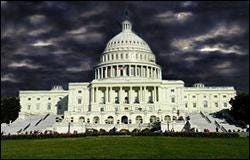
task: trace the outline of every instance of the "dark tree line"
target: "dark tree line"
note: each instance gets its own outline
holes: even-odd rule
[[[15,121],[17,119],[18,115],[18,114],[20,111],[21,106],[20,108],[19,98],[17,97],[1,97],[1,123],[9,123],[10,119],[11,121]]]
[[[249,108],[249,93],[242,93],[238,94],[234,99],[231,99],[229,103],[230,103],[232,107],[230,111],[230,113],[234,118],[234,119],[242,121],[246,123],[247,124],[249,124],[249,113],[250,115]]]

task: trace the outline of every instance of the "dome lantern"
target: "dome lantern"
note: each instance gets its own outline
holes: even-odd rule
[[[132,30],[132,25],[130,21],[126,20],[122,22],[122,32],[131,32]]]

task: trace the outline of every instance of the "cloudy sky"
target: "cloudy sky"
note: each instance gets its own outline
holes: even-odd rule
[[[236,90],[249,91],[249,2],[193,2],[189,1],[169,2],[152,2],[148,1],[126,2],[32,2],[9,2],[1,1],[1,95],[17,95],[19,90],[27,90],[50,89],[53,84],[62,84],[66,90],[68,82],[78,82],[91,81],[94,76],[92,68],[97,64],[106,44],[110,39],[121,31],[121,22],[124,17],[124,11],[126,7],[129,11],[129,15],[133,25],[133,30],[149,44],[157,58],[157,63],[162,66],[163,75],[163,79],[175,80],[183,80],[186,86],[191,86],[193,83],[200,82],[210,86],[235,86]]]

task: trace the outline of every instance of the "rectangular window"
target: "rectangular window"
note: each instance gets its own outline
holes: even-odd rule
[[[82,99],[80,98],[78,98],[78,104],[81,104],[82,103]]]
[[[51,103],[48,103],[47,109],[50,110],[51,110]]]
[[[196,96],[194,95],[191,97],[196,98]]]
[[[101,101],[100,104],[105,104],[105,97],[101,97]]]
[[[214,95],[214,98],[217,98],[217,95]]]
[[[36,109],[39,110],[40,108],[40,104],[36,104]]]
[[[218,103],[216,101],[215,106],[216,107],[218,107]]]
[[[172,94],[175,90],[173,89],[171,89]]]
[[[28,105],[27,108],[29,111],[31,109],[31,105]]]
[[[28,100],[31,100],[31,98],[28,98]]]
[[[78,90],[78,93],[82,93],[82,91],[80,90]]]
[[[187,108],[188,107],[188,103],[185,103],[185,108]]]
[[[227,107],[227,103],[224,103],[224,107]]]
[[[226,98],[226,95],[223,95],[223,98]]]
[[[172,97],[171,100],[172,103],[175,103],[175,97]]]
[[[104,110],[104,108],[100,108],[100,111],[103,112]]]
[[[184,98],[187,98],[187,96],[184,96]]]
[[[193,107],[196,108],[196,103],[193,103]]]

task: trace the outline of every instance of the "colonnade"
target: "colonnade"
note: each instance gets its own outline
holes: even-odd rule
[[[139,65],[113,65],[109,66],[105,66],[101,67],[95,69],[95,79],[111,78],[116,77],[124,77],[128,76],[143,77],[148,78],[161,79],[161,72],[160,68],[151,66]]]
[[[134,86],[114,87],[102,87],[92,86],[91,89],[91,103],[97,103],[110,104],[114,103],[118,104],[122,104],[126,103],[129,104],[140,103],[138,104],[145,103],[152,103],[159,102],[159,87],[157,86]],[[99,99],[99,102],[97,97],[101,97],[100,96],[104,98],[104,101],[100,100]],[[135,92],[134,94],[131,92]]]

